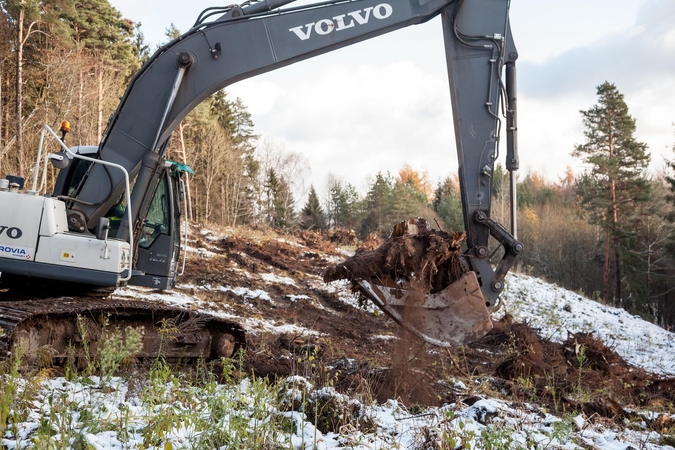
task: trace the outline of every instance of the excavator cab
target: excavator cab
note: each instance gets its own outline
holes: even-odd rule
[[[158,175],[153,189],[148,189],[144,198],[141,213],[144,218],[138,225],[134,237],[137,244],[130,278],[127,284],[163,289],[174,287],[181,247],[181,229],[180,225],[184,193],[183,184],[183,177],[185,173],[195,174],[193,170],[187,165],[167,160],[158,165]],[[96,164],[96,161],[71,156],[71,162],[59,173],[54,190],[54,195],[77,202],[73,199],[87,175]],[[106,238],[125,240],[117,234],[127,213],[127,196],[123,191],[104,215],[107,232]],[[98,146],[80,146],[69,149],[75,154],[97,159]],[[135,183],[133,178],[130,184],[132,190]]]

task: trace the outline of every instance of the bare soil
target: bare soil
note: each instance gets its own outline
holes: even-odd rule
[[[469,345],[448,349],[433,347],[406,333],[384,314],[376,315],[357,305],[348,303],[316,282],[341,265],[337,261],[350,260],[335,246],[346,242],[317,232],[306,231],[296,236],[262,236],[257,232],[239,231],[225,238],[195,243],[210,249],[217,256],[193,257],[188,260],[187,281],[200,285],[206,284],[240,286],[266,291],[273,300],[243,299],[233,293],[210,292],[199,294],[213,304],[226,303],[228,310],[242,316],[265,318],[279,324],[294,324],[319,333],[276,334],[265,332],[249,332],[244,369],[259,376],[278,377],[293,374],[308,376],[316,382],[335,385],[342,391],[358,395],[366,400],[383,401],[394,397],[409,406],[434,406],[453,401],[472,402],[477,391],[518,401],[539,402],[556,411],[579,411],[616,420],[631,417],[633,407],[669,408],[675,403],[675,379],[663,379],[628,364],[615,351],[591,334],[571,334],[563,344],[543,340],[527,323],[515,323],[509,315],[495,323],[493,330],[480,340]],[[271,272],[294,279],[294,284],[264,282],[254,275]],[[457,389],[452,380],[461,380],[470,389]],[[435,232],[425,236],[425,245],[440,235]],[[386,250],[373,257],[381,258],[393,254]],[[351,267],[351,273],[373,268]],[[443,242],[457,241],[459,236],[451,236]],[[364,244],[347,240],[353,248]],[[371,241],[369,249],[361,248],[360,252],[374,251]],[[448,257],[455,247],[444,247]],[[293,300],[289,296],[305,296]]]

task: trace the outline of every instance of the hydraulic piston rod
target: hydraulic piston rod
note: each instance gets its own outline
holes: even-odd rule
[[[507,62],[505,70],[507,99],[508,100],[506,117],[507,127],[507,145],[506,168],[510,173],[511,234],[517,240],[517,195],[516,188],[517,184],[516,173],[519,167],[519,162],[517,146],[517,100],[516,77],[516,69],[514,61]]]

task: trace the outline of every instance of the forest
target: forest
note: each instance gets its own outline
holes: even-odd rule
[[[578,116],[586,131],[578,144],[568,150],[589,168],[580,175],[569,170],[557,180],[548,180],[534,172],[520,173],[518,185],[519,239],[526,247],[516,270],[585,294],[601,302],[625,308],[665,328],[675,327],[675,163],[668,163],[662,173],[649,172],[650,155],[648,145],[640,140],[628,106],[618,87],[608,81],[596,87],[597,103]],[[464,229],[458,179],[450,174],[438,184],[431,181],[426,174],[403,163],[398,173],[378,173],[363,193],[331,174],[323,186],[312,186],[305,193],[300,189],[307,166],[303,156],[257,134],[250,114],[241,100],[220,91],[195,109],[172,134],[167,157],[191,166],[196,172],[186,182],[189,220],[231,227],[273,228],[286,231],[346,229],[363,239],[374,233],[386,237],[394,224],[408,217],[423,217],[450,232]],[[36,157],[41,127],[46,124],[56,130],[64,119],[71,123],[67,145],[98,144],[105,132],[107,121],[132,76],[154,51],[144,40],[141,24],[127,20],[105,0],[1,0],[0,15],[0,174],[29,177]],[[492,217],[509,228],[509,200],[508,173],[497,163],[493,169]],[[167,42],[181,33],[172,26],[167,31]],[[55,171],[52,167],[49,180],[54,181]]]

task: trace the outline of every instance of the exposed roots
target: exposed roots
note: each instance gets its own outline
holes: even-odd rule
[[[465,233],[461,232],[450,233],[438,230],[422,229],[414,234],[408,234],[397,225],[392,236],[375,250],[359,253],[339,264],[328,267],[323,274],[324,281],[329,282],[344,279],[354,282],[361,280],[372,280],[378,284],[391,286],[402,282],[422,292],[431,293],[440,291],[456,280],[466,271],[460,251],[462,242],[465,238]]]

